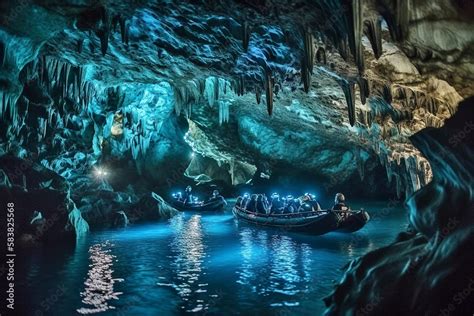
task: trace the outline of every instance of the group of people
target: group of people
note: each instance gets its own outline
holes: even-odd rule
[[[321,207],[314,195],[306,193],[298,198],[294,198],[291,194],[285,197],[280,197],[280,194],[274,193],[269,200],[265,194],[254,194],[250,195],[246,194],[243,197],[239,196],[236,202],[236,206],[251,212],[263,214],[287,214],[307,212],[313,212],[322,211]],[[350,211],[349,207],[345,205],[345,196],[341,193],[337,193],[335,199],[335,203],[331,210],[344,211]]]
[[[192,191],[192,187],[188,185],[185,190],[183,195],[181,192],[180,192],[173,194],[173,198],[185,204],[201,204],[213,202],[217,200],[226,200],[219,194],[221,193],[217,190],[213,190],[213,192],[211,196],[208,200],[204,201],[199,201],[197,197],[193,195]]]

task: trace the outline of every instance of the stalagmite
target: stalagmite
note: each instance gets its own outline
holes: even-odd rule
[[[374,53],[375,58],[378,59],[381,57],[382,53],[382,39],[381,22],[381,18],[377,16],[377,17],[367,20],[364,23],[364,32],[368,38],[371,44],[372,49]]]
[[[273,80],[271,75],[268,71],[265,76],[266,76],[265,84],[266,100],[268,114],[271,116],[273,112],[273,84],[272,80]]]
[[[242,25],[242,31],[243,45],[244,51],[246,51],[248,50],[250,35],[250,31],[249,26],[247,21],[244,21]]]
[[[326,51],[324,47],[319,47],[316,53],[316,59],[318,63],[320,63],[327,64],[327,60]]]

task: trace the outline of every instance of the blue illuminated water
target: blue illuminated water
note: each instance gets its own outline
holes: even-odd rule
[[[329,294],[335,281],[342,276],[342,267],[350,260],[393,241],[399,231],[406,227],[406,212],[401,207],[387,208],[386,202],[364,205],[373,218],[361,231],[351,234],[334,233],[321,236],[306,235],[279,230],[264,229],[237,223],[230,212],[205,214],[193,213],[183,213],[168,221],[130,227],[125,229],[97,232],[80,241],[74,250],[66,250],[58,248],[37,249],[23,259],[19,293],[22,297],[24,312],[29,315],[72,315],[104,310],[96,315],[171,315],[189,312],[212,315],[229,315],[233,314],[254,315],[320,315],[324,309],[322,298]]]

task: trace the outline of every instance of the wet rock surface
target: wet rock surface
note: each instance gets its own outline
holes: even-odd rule
[[[433,180],[408,199],[410,226],[408,233],[401,233],[397,241],[351,262],[341,282],[325,301],[328,307],[326,315],[341,315],[352,314],[377,315],[390,310],[390,314],[417,315],[468,315],[474,308],[472,297],[474,278],[472,245],[474,241],[473,195],[472,186],[474,167],[472,160],[474,140],[470,127],[474,118],[474,97],[461,102],[457,113],[441,128],[426,129],[414,135],[411,140],[430,162],[433,170]]]

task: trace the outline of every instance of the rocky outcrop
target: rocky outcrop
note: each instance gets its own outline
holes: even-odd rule
[[[410,231],[401,233],[396,241],[392,244],[367,254],[351,262],[341,282],[325,301],[328,307],[325,315],[378,315],[385,313],[396,315],[469,315],[474,309],[474,302],[472,298],[474,286],[474,278],[472,245],[474,241],[474,200],[472,184],[474,179],[474,165],[472,160],[474,144],[474,97],[461,102],[457,113],[441,128],[427,128],[414,135],[411,139],[413,143],[430,162],[433,172],[433,180],[408,199]]]
[[[87,229],[87,223],[83,222],[81,215],[76,213],[68,195],[68,186],[64,179],[48,169],[31,161],[5,155],[0,157],[0,173],[3,179],[0,188],[0,198],[3,203],[11,203],[14,222],[16,240],[19,246],[45,242],[56,242],[61,241],[74,243],[76,237],[82,235]],[[5,218],[2,222],[3,231],[7,231],[5,226],[7,222]],[[5,217],[8,212],[3,212]]]

